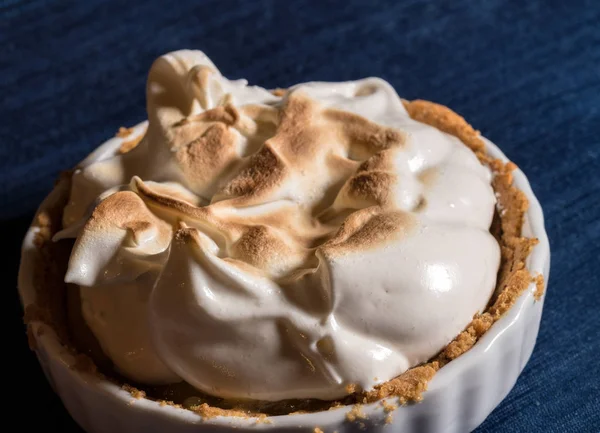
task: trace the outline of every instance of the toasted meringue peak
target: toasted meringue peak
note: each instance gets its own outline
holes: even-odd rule
[[[179,51],[160,57],[150,69],[147,88],[148,121],[126,137],[142,140],[123,154],[121,137],[108,142],[78,166],[63,220],[64,231],[56,237],[77,237],[65,280],[82,286],[82,306],[86,321],[119,371],[135,380],[156,384],[184,380],[206,392],[223,397],[273,400],[289,398],[339,398],[350,383],[367,390],[432,357],[469,323],[473,315],[484,308],[494,289],[500,249],[489,232],[495,202],[490,173],[458,139],[411,119],[391,85],[377,78],[341,83],[305,83],[277,93],[224,78],[203,52]],[[126,322],[121,311],[126,304],[131,311]]]
[[[380,207],[372,207],[362,209],[349,215],[342,224],[336,235],[322,245],[321,249],[324,253],[329,255],[370,249],[371,247],[376,248],[388,242],[393,243],[399,240],[402,236],[410,233],[418,224],[415,218],[412,214],[400,211],[383,212]]]
[[[146,272],[153,266],[160,266],[166,258],[165,251],[169,246],[172,236],[171,225],[153,215],[145,205],[141,198],[131,191],[120,191],[109,196],[96,207],[79,233],[71,255],[65,281],[83,286],[92,286],[118,279],[130,280]]]

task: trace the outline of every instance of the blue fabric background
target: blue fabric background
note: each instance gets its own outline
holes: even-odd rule
[[[3,263],[10,287],[5,287],[3,303],[12,307],[6,337],[13,340],[17,356],[9,358],[16,376],[28,386],[2,391],[26,402],[32,409],[25,432],[49,427],[62,432],[79,431],[51,392],[26,345],[15,288],[19,243],[36,206],[50,188],[58,170],[72,166],[122,125],[133,125],[145,118],[144,85],[147,71],[153,59],[166,51],[187,47],[205,50],[227,77],[244,77],[266,87],[286,86],[300,81],[356,79],[367,76],[383,76],[405,97],[430,99],[453,107],[505,151],[528,175],[544,209],[553,253],[551,277],[540,334],[533,356],[510,395],[477,432],[600,432],[600,97],[600,1],[586,1],[433,1],[429,0],[387,1],[169,1],[118,2],[92,1],[5,0],[0,2],[0,211],[2,239],[9,252]]]

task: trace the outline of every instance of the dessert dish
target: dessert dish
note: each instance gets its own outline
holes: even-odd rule
[[[521,331],[530,341],[511,376],[515,379],[534,345],[549,255],[540,208],[520,172],[462,118],[445,107],[426,101],[402,101],[387,82],[374,78],[342,83],[306,83],[275,92],[226,79],[201,51],[178,51],[159,58],[150,69],[147,88],[148,122],[121,131],[59,180],[55,189],[42,206],[24,242],[20,286],[31,343],[73,416],[89,431],[109,431],[107,421],[91,421],[71,407],[63,392],[102,393],[101,404],[81,404],[84,412],[104,417],[109,411],[117,429],[147,426],[186,430],[199,422],[241,428],[251,420],[269,425],[343,429],[348,424],[409,426],[408,418],[437,404],[441,415],[424,417],[433,426],[446,414],[436,402],[435,379],[472,354],[500,323],[527,303],[534,325]],[[145,411],[124,422],[119,400],[126,395]],[[472,429],[494,408],[491,404],[462,422]],[[63,358],[64,371],[56,374],[46,358]],[[83,380],[86,384],[65,392],[64,386]],[[39,348],[44,335],[48,335],[50,351]]]

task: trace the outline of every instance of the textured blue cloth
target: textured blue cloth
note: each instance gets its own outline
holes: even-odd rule
[[[537,346],[531,360],[511,393],[477,432],[600,432],[600,195],[600,1],[586,1],[433,1],[429,0],[387,1],[174,1],[110,2],[95,0],[67,2],[5,0],[0,2],[0,211],[3,241],[9,246],[9,258],[2,263],[11,282],[3,291],[14,311],[7,335],[15,340],[14,372],[26,380],[27,388],[4,389],[4,394],[25,400],[32,408],[26,431],[35,431],[50,426],[61,432],[79,431],[51,392],[26,345],[15,292],[19,242],[36,205],[50,189],[59,169],[70,167],[123,125],[132,125],[145,118],[145,76],[153,58],[168,51],[185,47],[205,50],[227,77],[244,77],[265,87],[284,87],[300,81],[353,79],[377,75],[389,81],[403,97],[428,99],[448,105],[466,117],[525,171],[543,206],[553,253],[551,277]]]

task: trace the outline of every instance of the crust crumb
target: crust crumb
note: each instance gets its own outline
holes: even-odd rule
[[[129,128],[125,127],[120,127],[115,136],[119,138],[125,138],[132,134],[134,132],[134,128],[133,127]]]
[[[128,392],[136,399],[141,399],[146,397],[146,392],[142,390],[140,390],[134,387],[127,384],[123,384],[125,385],[122,385],[122,389]]]
[[[543,295],[545,290],[544,287],[544,279],[543,275],[539,274],[533,279],[535,280],[536,288],[534,294],[534,298],[536,301],[540,301]]]
[[[142,139],[144,134],[140,134],[139,136],[130,140],[124,140],[118,150],[118,154],[123,154],[127,153],[136,147]],[[115,136],[123,139],[128,137],[134,133],[135,128],[131,127],[132,128],[120,127],[118,131]]]
[[[119,154],[123,154],[127,153],[133,149],[139,144],[143,137],[143,135],[140,135],[140,136],[134,139],[126,141],[123,142],[120,147],[118,151]]]
[[[482,335],[490,328],[494,321],[492,316],[487,313],[476,316],[466,330],[464,331],[451,342],[442,353],[443,358],[445,358],[444,364],[456,358],[471,348]]]
[[[185,408],[183,405],[175,403],[174,401],[170,400],[159,400],[161,399],[157,400],[157,401],[161,407],[167,406],[171,406],[173,407],[182,409]]]
[[[229,416],[245,418],[256,417],[260,418],[261,416],[266,417],[266,414],[254,414],[248,411],[233,409],[223,409],[218,407],[214,407],[207,404],[208,403],[204,403],[191,410],[199,415],[205,419],[209,419],[214,418],[220,416]]]
[[[362,420],[367,419],[367,417],[364,413],[362,409],[362,405],[358,404],[353,406],[351,410],[346,414],[346,419],[351,422],[353,422],[357,420]]]
[[[272,420],[265,414],[259,414],[257,417],[255,424],[272,424]]]
[[[318,427],[316,427],[313,429],[313,433],[324,433],[323,430]]]
[[[382,404],[385,413],[386,412],[387,413],[392,412],[398,408],[398,405],[397,405],[386,400],[382,400],[381,404]]]
[[[373,390],[366,393],[366,398],[368,402],[373,402],[391,396],[399,396],[399,403],[403,405],[411,401],[417,402],[422,400],[422,394],[427,388],[428,383],[440,367],[438,362],[433,362],[412,368],[396,378],[380,385]]]

